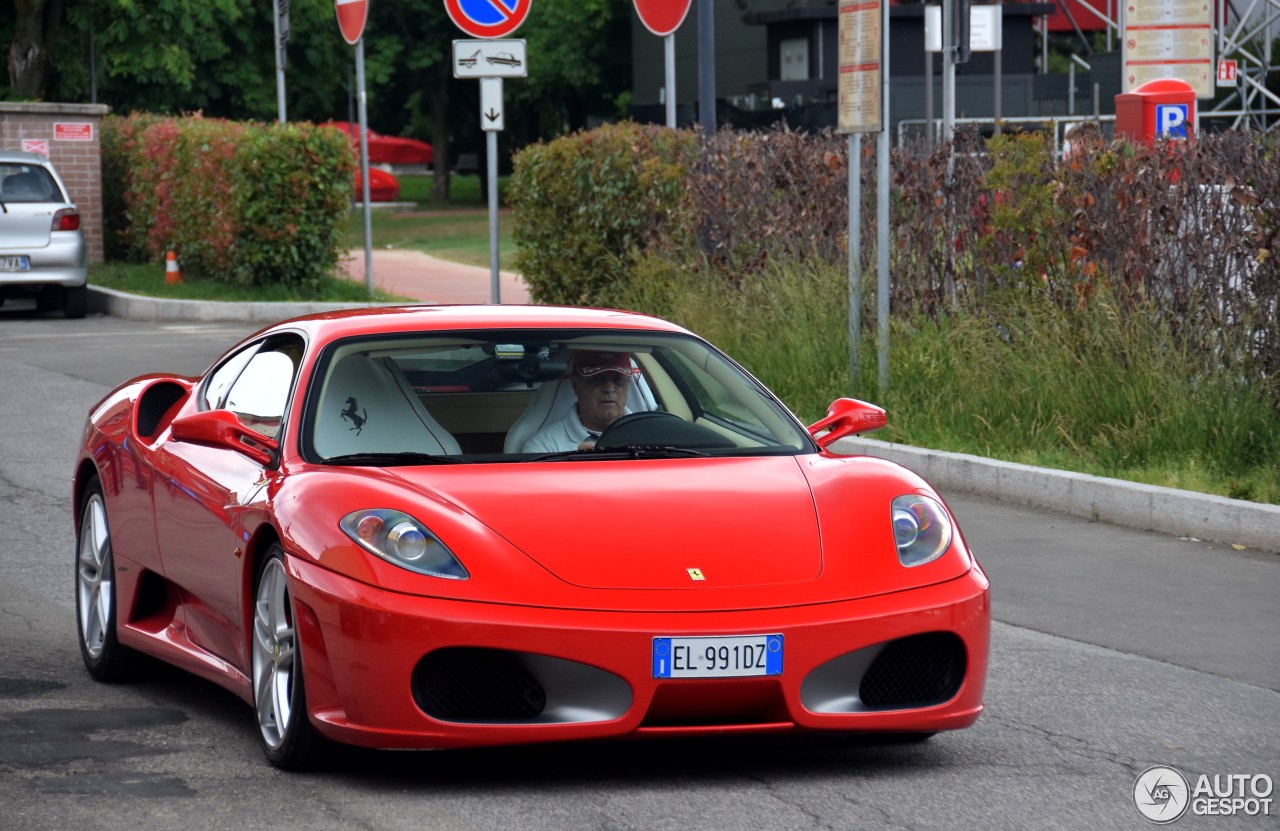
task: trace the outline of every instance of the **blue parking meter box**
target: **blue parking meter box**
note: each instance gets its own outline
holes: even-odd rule
[[[1196,94],[1190,84],[1179,79],[1166,78],[1149,81],[1131,91],[1116,96],[1116,135],[1152,146],[1156,139],[1187,140],[1194,136],[1196,121]]]

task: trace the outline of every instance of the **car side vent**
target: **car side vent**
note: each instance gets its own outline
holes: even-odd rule
[[[147,438],[154,436],[166,413],[186,395],[186,389],[177,383],[160,382],[149,387],[143,394],[138,403],[137,410],[137,432],[140,437]]]
[[[538,717],[546,707],[546,693],[539,683],[512,654],[501,650],[459,647],[435,650],[419,662],[412,675],[412,694],[419,708],[429,716],[443,721],[462,722],[496,721],[501,722],[524,722]]]
[[[957,695],[964,678],[967,660],[964,645],[960,638],[952,633],[935,632],[912,636],[891,642],[877,657],[865,673],[860,686],[860,699],[869,708],[901,708],[926,706],[944,703]]]

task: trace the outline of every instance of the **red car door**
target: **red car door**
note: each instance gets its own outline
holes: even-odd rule
[[[180,588],[185,634],[191,645],[247,672],[249,648],[244,633],[249,618],[250,590],[247,581],[246,544],[253,531],[266,517],[263,499],[276,472],[234,449],[168,439],[157,451],[153,495],[157,539],[167,579]],[[205,404],[233,411],[248,427],[274,439],[279,433],[300,349],[277,344],[260,344],[224,392],[212,384],[205,386]]]

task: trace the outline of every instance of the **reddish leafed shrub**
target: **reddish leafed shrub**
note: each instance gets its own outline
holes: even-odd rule
[[[178,118],[137,115],[106,119],[102,130],[108,255],[139,260],[160,261],[170,249],[178,253],[185,275],[242,284],[283,284],[306,288],[334,270],[340,254],[340,237],[350,204],[355,162],[348,141],[339,131],[305,124],[253,124],[195,117]]]

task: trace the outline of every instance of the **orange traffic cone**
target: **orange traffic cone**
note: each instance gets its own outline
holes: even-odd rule
[[[173,285],[182,283],[182,278],[175,252],[171,250],[166,253],[166,267],[165,280],[166,284]]]

